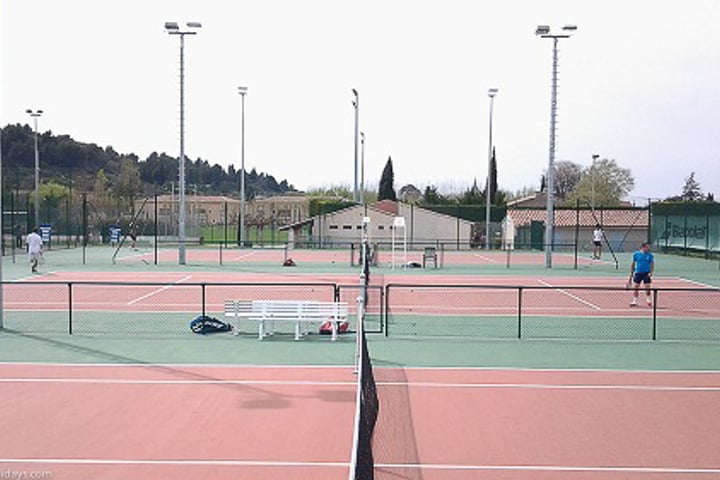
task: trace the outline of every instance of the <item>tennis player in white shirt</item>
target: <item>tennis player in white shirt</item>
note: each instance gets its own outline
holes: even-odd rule
[[[39,235],[37,227],[28,235],[26,240],[31,267],[32,274],[38,273],[38,265],[43,254],[43,242],[42,237]]]
[[[601,226],[597,223],[595,229],[593,232],[593,259],[601,260],[602,251],[603,233]]]

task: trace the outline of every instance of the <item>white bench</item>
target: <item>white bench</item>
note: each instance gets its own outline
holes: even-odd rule
[[[226,318],[234,318],[236,323],[235,336],[240,333],[240,321],[244,319],[258,322],[258,337],[261,341],[267,334],[274,334],[274,322],[295,322],[295,340],[298,340],[309,332],[309,324],[314,323],[322,323],[330,320],[332,327],[331,341],[337,340],[337,323],[348,319],[348,303],[337,302],[258,300],[225,300],[224,314]],[[267,323],[270,327],[268,332]]]

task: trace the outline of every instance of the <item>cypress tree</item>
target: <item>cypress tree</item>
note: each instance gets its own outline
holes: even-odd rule
[[[382,173],[379,185],[378,201],[387,200],[398,201],[394,187],[394,174],[392,160],[389,156]]]

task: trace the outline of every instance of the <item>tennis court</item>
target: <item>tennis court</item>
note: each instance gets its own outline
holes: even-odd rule
[[[343,251],[343,264],[327,265],[327,252],[312,253],[317,262],[301,262],[296,269],[238,262],[231,267],[158,267],[141,262],[80,266],[64,260],[65,251],[55,260],[50,256],[43,275],[28,278],[10,266],[11,281],[4,284],[4,330],[0,335],[0,388],[5,407],[0,413],[0,470],[41,478],[120,478],[347,479],[368,461],[360,446],[364,434],[371,440],[373,478],[436,479],[695,479],[720,477],[717,405],[720,400],[720,327],[720,293],[712,282],[715,265],[696,268],[685,259],[686,269],[666,268],[656,277],[654,306],[629,307],[630,292],[623,287],[626,276],[605,263],[589,263],[577,271],[567,266],[548,272],[532,266],[508,271],[499,261],[456,256],[457,266],[423,270],[372,268],[366,291]],[[364,332],[341,335],[336,343],[316,334],[295,342],[281,328],[275,337],[260,342],[252,324],[240,335],[192,335],[187,323],[202,312],[222,319],[227,299],[341,301],[353,307],[360,296],[365,304]],[[371,383],[379,401],[374,432],[362,432],[362,415],[373,414],[372,402],[358,401]],[[358,339],[366,337],[368,346],[360,354],[375,377],[370,383],[364,366],[357,372]]]
[[[356,382],[352,367],[255,367],[182,365],[94,365],[4,364],[0,366],[0,388],[3,398],[0,466],[16,471],[52,472],[52,478],[187,478],[346,479],[350,463]],[[720,442],[716,435],[720,422],[715,412],[720,396],[720,372],[646,372],[553,370],[421,368],[375,369],[380,405],[375,442],[376,478],[448,479],[463,478],[490,479],[551,478],[559,479],[634,478],[713,478],[720,473],[716,460]]]

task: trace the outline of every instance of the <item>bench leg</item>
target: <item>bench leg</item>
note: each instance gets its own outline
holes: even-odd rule
[[[258,322],[258,338],[259,340],[263,340],[264,336],[264,320],[263,322],[262,320]]]
[[[299,341],[301,337],[301,322],[299,321],[297,321],[295,325],[295,341]]]
[[[336,341],[338,336],[338,324],[339,320],[338,318],[334,318],[332,322],[332,330],[331,341]]]

